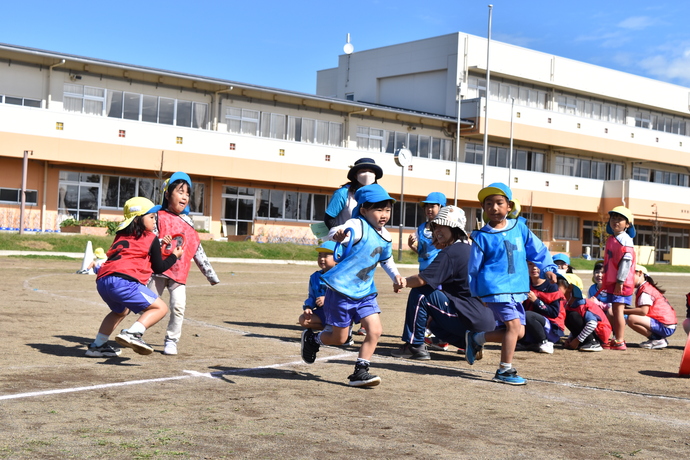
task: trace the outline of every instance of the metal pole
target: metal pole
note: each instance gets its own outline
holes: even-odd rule
[[[21,236],[24,232],[24,220],[26,201],[26,188],[27,178],[28,160],[28,156],[34,152],[28,150],[24,152],[23,159],[22,182],[21,189],[20,206],[19,229],[19,233]]]
[[[511,187],[512,181],[512,176],[513,154],[513,134],[514,124],[513,120],[514,114],[514,104],[515,98],[511,98],[511,110],[510,133],[510,141],[509,164],[509,168],[508,187]]]
[[[403,229],[405,217],[404,196],[404,174],[405,168],[404,165],[401,169],[401,196],[400,200],[401,214],[401,219],[399,225],[399,240],[398,261],[401,262],[402,260],[403,235]]]
[[[491,34],[492,12],[493,5],[489,4],[488,33],[487,46],[486,79],[486,99],[484,115],[484,135],[483,139],[484,145],[484,150],[482,164],[482,188],[485,187],[487,159],[488,155],[488,113],[490,93],[490,50]]]
[[[462,84],[463,83],[459,82],[457,88],[458,111],[457,116],[456,139],[456,147],[455,170],[454,193],[454,206],[457,206],[457,197],[458,175],[458,166],[460,150],[460,138],[461,116],[462,89]]]

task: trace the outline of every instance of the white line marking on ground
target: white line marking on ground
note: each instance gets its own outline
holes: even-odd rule
[[[50,395],[87,391],[148,383],[169,381],[186,379],[192,377],[197,377],[218,378],[223,375],[230,374],[244,373],[264,369],[269,369],[304,364],[302,360],[256,367],[213,372],[209,373],[203,373],[195,371],[183,370],[188,375],[131,381],[70,388],[53,390],[49,390],[0,396],[0,400],[18,399]],[[351,356],[355,352],[351,352],[317,359],[317,361],[327,361]]]

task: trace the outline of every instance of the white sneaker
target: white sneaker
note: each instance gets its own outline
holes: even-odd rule
[[[663,339],[653,340],[648,340],[641,343],[640,342],[640,347],[642,348],[653,349],[662,349],[667,347],[668,343],[666,339],[662,338]]]
[[[177,347],[177,342],[176,342],[172,340],[166,340],[165,342],[163,354],[168,355],[176,355],[178,354]]]
[[[552,354],[554,353],[554,345],[552,342],[546,341],[539,345],[539,353],[543,353]]]

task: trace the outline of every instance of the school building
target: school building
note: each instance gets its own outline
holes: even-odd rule
[[[218,237],[272,241],[316,242],[308,225],[321,221],[331,193],[345,182],[348,168],[360,157],[372,157],[385,171],[380,183],[396,198],[404,191],[404,207],[395,204],[391,229],[396,247],[401,218],[407,234],[424,218],[418,203],[431,191],[440,191],[467,211],[469,228],[482,216],[475,196],[483,184],[499,181],[510,184],[533,231],[555,251],[602,256],[600,245],[609,208],[624,204],[634,213],[642,262],[670,260],[683,264],[690,244],[690,89],[494,41],[490,49],[490,81],[487,101],[487,39],[461,33],[447,35],[339,56],[337,67],[317,72],[316,95],[0,43],[0,228],[18,229],[23,174],[26,178],[24,229],[55,232],[64,218],[121,220],[123,203],[135,194],[159,201],[161,181],[177,170],[187,172],[194,182],[191,209],[196,225]],[[411,150],[413,161],[403,169],[394,162],[394,153],[402,147]],[[485,129],[488,134],[488,156],[483,162]]]

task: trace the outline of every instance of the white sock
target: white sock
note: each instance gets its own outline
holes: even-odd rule
[[[511,369],[512,367],[512,363],[506,363],[502,362],[500,363],[499,372],[502,373],[503,373]]]
[[[143,324],[138,321],[128,328],[128,332],[133,333],[139,333],[143,334],[146,330],[146,328]]]
[[[486,343],[485,334],[484,332],[480,332],[476,334],[474,338],[475,342],[479,345],[482,346]]]
[[[101,333],[98,333],[94,341],[95,346],[99,347],[108,342],[109,336]]]

